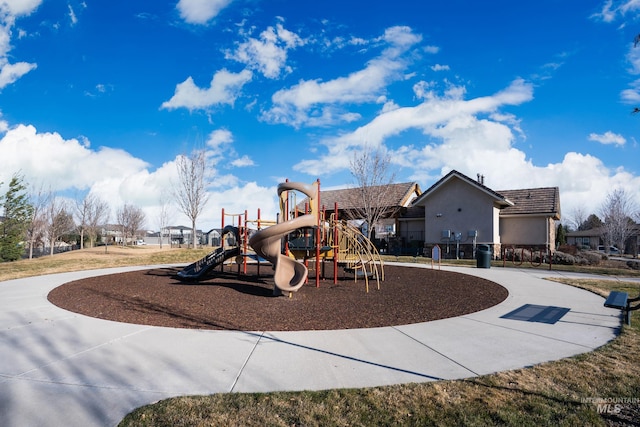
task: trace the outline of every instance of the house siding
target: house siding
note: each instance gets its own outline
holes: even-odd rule
[[[452,179],[444,184],[430,195],[424,202],[425,210],[425,244],[439,244],[447,240],[442,237],[442,230],[449,230],[453,233],[461,233],[463,243],[473,239],[467,235],[469,230],[477,230],[477,243],[492,243],[499,239],[498,216],[491,196],[476,189],[459,179]]]
[[[418,219],[406,220],[398,222],[398,231],[397,236],[404,239],[408,242],[415,241],[415,240],[424,241],[424,230],[425,230],[423,217]]]
[[[551,233],[555,233],[555,226],[551,226],[549,222],[549,218],[541,217],[504,217],[500,219],[501,240],[504,246],[515,245],[519,246],[524,245],[548,246],[549,242],[546,238],[551,238]]]

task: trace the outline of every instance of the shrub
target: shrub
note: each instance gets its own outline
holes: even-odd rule
[[[585,259],[587,264],[590,265],[599,265],[602,260],[603,259],[601,254],[597,252],[589,251],[584,251],[579,253],[579,256],[584,259]]]
[[[555,264],[566,265],[573,265],[577,263],[577,258],[569,254],[563,252],[557,251],[556,250],[553,254],[553,261]]]
[[[640,270],[640,262],[632,261],[627,261],[626,265],[630,268],[634,270]]]

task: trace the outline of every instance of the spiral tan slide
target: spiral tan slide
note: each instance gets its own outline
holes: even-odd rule
[[[249,243],[256,253],[273,264],[275,269],[274,280],[278,289],[287,292],[297,291],[304,283],[307,277],[308,271],[305,265],[283,254],[281,248],[281,240],[283,236],[297,229],[307,227],[313,227],[318,225],[317,206],[317,185],[311,185],[293,182],[285,182],[278,185],[278,193],[282,206],[283,200],[282,194],[289,190],[297,190],[308,196],[311,202],[311,213],[268,227],[255,233],[251,238]]]

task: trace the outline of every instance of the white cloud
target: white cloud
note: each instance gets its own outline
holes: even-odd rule
[[[240,94],[243,86],[252,79],[252,73],[248,70],[244,70],[239,73],[233,73],[225,69],[215,73],[211,81],[209,88],[203,89],[199,88],[194,82],[192,77],[188,77],[185,81],[177,85],[174,94],[170,100],[163,103],[161,108],[168,109],[186,108],[190,110],[205,109],[212,106],[226,104],[233,105],[236,99]]]
[[[440,48],[436,46],[425,46],[424,49],[425,52],[431,54],[435,54],[439,52],[440,50]]]
[[[626,18],[628,14],[632,14],[631,19],[635,19],[635,15],[640,9],[640,1],[636,0],[626,0],[618,1],[615,7],[613,0],[606,0],[603,4],[601,11],[592,15],[592,18],[608,23],[611,23],[617,20]]]
[[[606,145],[614,145],[621,146],[626,143],[626,139],[622,136],[614,133],[610,131],[608,131],[602,134],[591,133],[588,138],[590,141],[594,141]]]
[[[180,0],[176,6],[180,14],[181,18],[185,20],[185,22],[193,24],[205,24],[210,20],[217,16],[220,12],[230,4],[233,0]]]
[[[630,68],[628,70],[629,74],[635,75],[640,74],[640,48],[630,45],[629,49],[626,56],[626,61],[630,64]]]
[[[447,65],[438,64],[434,64],[434,65],[430,67],[432,71],[438,72],[439,71],[446,71],[450,70],[450,67]]]
[[[76,15],[71,5],[69,4],[68,3],[69,15],[71,23],[72,26],[76,24],[77,24],[78,20]]]
[[[8,59],[9,52],[11,51],[11,44],[12,28],[16,19],[21,16],[26,16],[33,12],[41,4],[41,0],[4,0],[0,2],[0,89],[15,82],[24,75],[36,68],[36,64],[21,62],[11,64]]]
[[[629,104],[634,104],[640,102],[640,79],[636,79],[629,84],[629,88],[622,90],[620,94],[621,100]],[[630,66],[626,71],[631,75],[637,76],[640,72],[640,47],[634,47],[631,45],[626,56],[626,59]]]
[[[41,184],[55,192],[64,192],[71,195],[83,194],[86,190],[108,202],[112,212],[111,222],[115,220],[114,215],[116,210],[125,203],[135,204],[145,212],[147,228],[156,229],[161,195],[170,193],[177,178],[175,159],[167,162],[153,172],[148,169],[148,164],[124,151],[108,148],[90,149],[90,143],[86,137],[75,139],[65,139],[57,133],[38,133],[32,125],[19,125],[10,128],[0,122],[7,131],[0,140],[0,183],[0,193],[4,193],[13,173],[22,173],[27,184],[37,186]],[[221,175],[214,169],[212,174],[213,184],[208,205],[198,221],[197,227],[204,229],[219,227],[223,207],[229,212],[239,213],[247,209],[252,217],[260,207],[264,219],[274,219],[278,208],[276,187],[259,187],[256,183],[242,183],[234,175]],[[222,129],[211,134],[210,139],[215,147],[231,145],[232,137]],[[244,167],[253,165],[252,160],[246,156],[239,157],[235,154],[234,167]],[[175,209],[174,221],[188,226],[188,219]]]
[[[640,201],[640,179],[622,169],[611,170],[600,159],[588,154],[569,151],[560,162],[537,166],[522,150],[516,147],[517,135],[524,137],[518,117],[499,111],[504,106],[521,104],[533,100],[533,85],[517,79],[509,87],[493,95],[465,100],[463,88],[449,88],[441,97],[433,93],[416,107],[401,107],[391,111],[382,111],[374,120],[350,133],[321,141],[327,151],[313,159],[305,160],[295,165],[294,169],[312,176],[326,176],[348,169],[353,154],[367,145],[371,147],[384,146],[391,155],[392,163],[411,179],[423,183],[434,182],[453,168],[473,178],[480,172],[485,176],[485,183],[494,190],[555,186],[559,186],[563,212],[570,212],[578,206],[589,212],[596,212],[611,188],[623,188]],[[608,132],[593,138],[619,144],[621,136]],[[411,130],[421,132],[422,138],[414,132],[402,139]]]
[[[628,104],[635,104],[640,102],[640,79],[632,84],[633,88],[622,90],[620,96],[622,101]]]
[[[328,104],[356,104],[374,102],[383,94],[386,86],[390,83],[404,78],[402,71],[407,67],[408,61],[404,56],[409,49],[421,40],[421,36],[417,35],[408,27],[393,27],[386,30],[384,34],[378,40],[385,43],[385,48],[381,55],[369,61],[364,69],[352,73],[347,76],[324,82],[319,79],[302,81],[290,88],[278,91],[272,97],[273,107],[263,113],[263,119],[272,123],[282,123],[297,127],[304,124],[308,125],[312,123],[324,125],[337,123],[346,120],[351,120],[356,116],[342,112],[335,115],[329,115],[337,110],[324,108]],[[324,120],[317,120],[320,116]]]
[[[252,160],[249,156],[245,155],[241,157],[232,161],[231,164],[235,167],[243,167],[254,166],[255,164],[253,160]]]
[[[233,145],[234,139],[233,134],[228,129],[222,128],[211,132],[206,142],[207,150],[207,158],[214,171],[217,165],[223,168],[238,167],[254,166],[254,162],[248,155],[239,156]],[[234,183],[238,180],[234,177],[228,177],[224,179],[219,175],[214,175],[219,181],[223,180],[227,184]]]
[[[15,17],[24,16],[28,15],[38,8],[42,1],[43,0],[3,0],[0,4],[0,12],[2,12],[2,15],[9,15]]]
[[[603,21],[609,23],[615,21],[616,11],[612,9],[612,0],[607,0],[603,5],[602,10],[598,13],[593,14],[592,17]]]
[[[413,91],[416,98],[421,99],[427,99],[433,97],[434,95],[433,89],[435,88],[436,84],[435,82],[429,82],[421,81],[413,85]]]
[[[260,210],[260,216],[262,220],[275,220],[279,211],[277,193],[277,188],[260,186],[255,181],[242,184],[238,184],[210,193],[209,202],[204,210],[201,223],[207,228],[219,228],[222,220],[221,215],[223,207],[226,214],[244,214],[246,209],[249,220],[256,220],[258,215],[258,210]],[[227,225],[231,222],[233,217],[225,216],[225,224]],[[237,224],[237,216],[235,220]]]
[[[1,89],[13,83],[26,74],[37,67],[38,65],[24,62],[19,62],[14,64],[5,63],[1,65],[0,72],[0,89]],[[2,59],[0,59],[0,64],[2,64]]]
[[[138,171],[146,167],[146,162],[135,158],[123,151],[104,147],[97,150],[89,150],[86,138],[65,140],[62,136],[56,133],[38,133],[34,127],[29,125],[20,125],[8,130],[0,141],[0,181],[6,182],[8,177],[17,172],[24,174],[27,180],[46,182],[54,191],[72,188],[79,189],[85,189],[106,176],[122,176],[132,172]]]
[[[469,135],[477,139],[486,133],[488,127],[494,122],[478,121],[474,115],[494,112],[503,105],[517,105],[532,99],[532,87],[521,80],[516,80],[508,88],[489,97],[478,98],[466,101],[461,98],[464,93],[462,89],[449,88],[441,98],[431,98],[415,107],[405,107],[383,112],[368,124],[357,129],[353,132],[323,142],[329,153],[316,159],[301,161],[294,169],[317,175],[335,172],[348,167],[353,150],[359,150],[366,145],[377,147],[388,139],[410,129],[416,129],[433,138],[446,138],[446,134],[458,128],[458,133],[473,127],[480,134],[474,135],[469,130]],[[495,146],[498,141],[503,143],[502,149],[508,149],[512,138],[506,138],[501,134],[501,138],[491,141],[491,146]],[[508,130],[507,126],[495,124],[492,129]],[[479,122],[485,126],[471,126],[469,122]],[[416,160],[407,158],[407,166],[414,164]],[[423,167],[433,168],[432,162],[428,162]],[[426,146],[427,151],[432,149]],[[464,151],[458,154],[464,155]]]
[[[271,26],[261,33],[259,38],[249,38],[245,41],[239,44],[234,52],[227,52],[226,57],[242,63],[246,65],[250,68],[258,71],[268,78],[275,79],[284,73],[289,73],[293,70],[286,63],[288,50],[304,45],[305,41],[298,35],[284,28],[282,24],[278,23],[275,28]]]
[[[219,129],[212,131],[209,135],[206,145],[210,148],[216,150],[225,144],[232,143],[233,141],[233,136],[231,132],[227,129]]]

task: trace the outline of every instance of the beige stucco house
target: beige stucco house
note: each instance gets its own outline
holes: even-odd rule
[[[455,246],[456,253],[472,254],[478,244],[487,244],[493,248],[494,254],[498,254],[503,246],[510,246],[553,250],[555,239],[555,221],[560,220],[560,208],[559,191],[557,187],[536,188],[515,190],[495,191],[484,185],[482,176],[475,180],[453,170],[434,184],[413,201],[413,208],[423,207],[424,246],[427,250],[437,244],[447,253]],[[417,220],[408,222],[402,236],[417,232]]]

